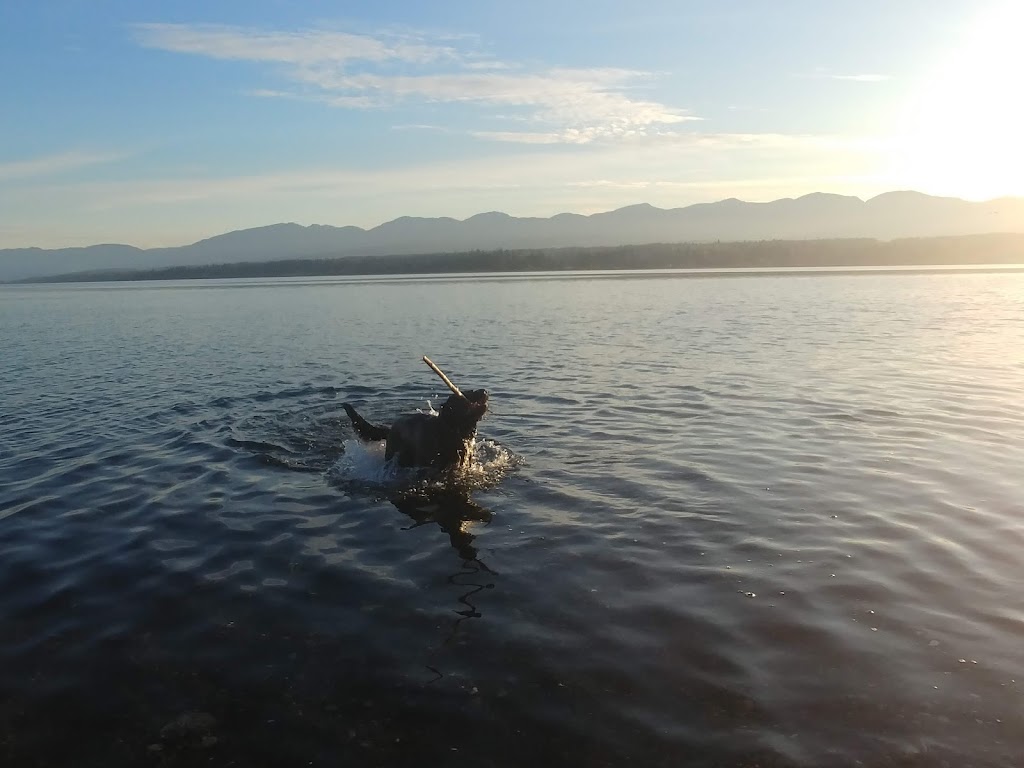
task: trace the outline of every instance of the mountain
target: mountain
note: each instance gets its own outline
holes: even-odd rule
[[[402,217],[367,230],[352,226],[278,224],[227,233],[181,247],[142,249],[120,244],[49,250],[34,248],[0,250],[0,280],[12,280],[76,272],[112,269],[138,269],[349,256],[376,256],[483,250],[610,246],[660,243],[858,238],[890,239],[1024,231],[1024,198],[1003,198],[981,203],[903,191],[886,193],[870,199],[820,193],[756,204],[732,199],[668,210],[640,204],[588,216],[566,213],[547,218],[516,218],[500,212],[481,213],[467,219]]]

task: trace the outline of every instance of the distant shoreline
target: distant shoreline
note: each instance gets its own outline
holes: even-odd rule
[[[931,271],[954,268],[958,271],[1014,271],[1024,264],[1024,234],[991,234],[891,240],[849,239],[653,244],[627,246],[475,251],[411,255],[289,259],[194,266],[178,266],[144,270],[116,269],[77,272],[9,281],[7,285],[68,283],[260,278],[427,276],[578,272],[652,271],[692,270],[693,276],[761,273],[785,275],[835,273],[844,269],[853,272],[899,270]]]
[[[950,265],[887,265],[856,267],[820,267],[669,269],[636,269],[558,270],[498,272],[436,272],[383,274],[211,277],[122,280],[58,280],[54,279],[0,283],[0,288],[14,288],[23,286],[76,285],[187,283],[212,283],[214,287],[252,287],[270,284],[283,286],[326,285],[334,284],[365,285],[396,283],[506,282],[529,281],[698,279],[760,277],[766,278],[901,275],[952,275],[1024,273],[1024,259],[1018,263]]]

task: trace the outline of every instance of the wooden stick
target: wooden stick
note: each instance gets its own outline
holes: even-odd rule
[[[448,377],[441,371],[437,365],[432,362],[427,356],[423,356],[423,360],[442,380],[455,395],[463,399],[468,399]]]

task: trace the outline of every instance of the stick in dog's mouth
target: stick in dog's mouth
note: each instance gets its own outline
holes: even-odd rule
[[[426,356],[423,356],[423,360],[442,380],[453,393],[460,398],[468,401],[468,399],[459,389],[440,369],[437,365]]]

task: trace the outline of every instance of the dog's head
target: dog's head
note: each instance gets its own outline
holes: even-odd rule
[[[439,416],[449,424],[465,439],[471,438],[475,431],[478,423],[483,417],[487,411],[488,393],[483,388],[462,393],[464,397],[452,394],[440,409]]]

